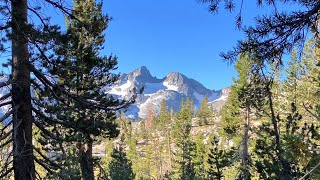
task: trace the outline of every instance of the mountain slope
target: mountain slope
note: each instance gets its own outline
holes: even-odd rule
[[[112,87],[107,90],[108,93],[121,98],[129,98],[132,94],[134,88],[138,89],[144,88],[143,94],[139,94],[135,104],[131,105],[126,114],[129,118],[134,119],[145,118],[147,114],[148,109],[150,108],[154,109],[157,114],[160,109],[161,100],[165,99],[170,110],[172,107],[174,111],[178,111],[180,108],[180,102],[188,97],[192,99],[196,108],[198,108],[200,105],[205,95],[214,108],[220,108],[224,103],[227,97],[228,89],[218,90],[219,91],[210,90],[206,88],[200,83],[193,79],[191,79],[180,73],[176,72],[169,73],[168,75],[161,79],[152,76],[150,72],[146,67],[143,66],[130,73],[121,75],[119,81]]]

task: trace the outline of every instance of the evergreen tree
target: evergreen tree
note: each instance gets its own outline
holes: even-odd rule
[[[169,124],[169,113],[167,109],[167,107],[166,100],[162,100],[161,103],[160,108],[159,119],[159,123],[160,127],[163,127],[167,125],[168,122]]]
[[[26,0],[15,0],[13,1],[3,1],[0,3],[1,19],[1,32],[0,49],[2,58],[11,54],[11,58],[8,59],[8,63],[4,63],[4,67],[9,67],[11,70],[8,80],[1,82],[0,88],[6,88],[11,86],[9,93],[0,96],[1,101],[11,99],[9,104],[11,107],[1,118],[1,122],[5,120],[11,125],[5,127],[7,130],[11,128],[9,135],[12,137],[9,141],[2,141],[2,146],[12,146],[14,153],[10,153],[12,160],[8,169],[3,169],[0,178],[8,177],[14,170],[14,178],[23,180],[36,178],[35,166],[35,162],[43,167],[46,156],[42,156],[40,161],[38,154],[42,152],[34,150],[33,141],[33,137],[34,133],[32,132],[34,120],[32,110],[34,106],[31,99],[36,98],[31,92],[36,89],[39,90],[44,86],[54,88],[54,82],[48,80],[44,75],[46,71],[41,65],[42,61],[40,59],[46,58],[47,63],[54,58],[49,55],[55,43],[54,38],[60,37],[59,26],[55,25],[50,25],[49,18],[43,13],[41,13],[42,7],[45,4],[63,11],[66,16],[70,17],[70,11],[65,6],[64,2],[54,2],[50,0],[39,1],[39,3],[30,3]],[[36,18],[30,22],[30,17]],[[6,138],[0,137],[1,140],[7,140]],[[37,21],[41,22],[39,24],[33,23]],[[37,82],[37,86],[33,85]]]
[[[87,29],[90,35],[97,36],[96,32],[106,27],[98,21],[101,14],[87,21],[79,17],[79,13],[89,13],[88,11],[73,11],[67,3],[63,1],[42,0],[37,3],[31,3],[26,0],[15,0],[13,1],[1,1],[0,6],[1,16],[1,41],[0,48],[1,54],[7,56],[10,52],[12,57],[4,66],[12,69],[7,82],[2,82],[0,88],[11,86],[10,93],[1,95],[1,101],[10,99],[11,108],[4,115],[1,121],[11,119],[8,122],[7,130],[11,128],[13,130],[9,134],[12,138],[8,142],[2,141],[3,145],[13,147],[13,153],[9,154],[12,158],[12,167],[1,172],[0,179],[8,176],[13,170],[15,179],[34,179],[36,176],[35,167],[35,163],[41,166],[49,172],[53,174],[57,167],[62,168],[48,159],[46,155],[34,148],[33,141],[37,140],[34,136],[33,129],[37,129],[32,125],[35,125],[41,131],[40,135],[50,140],[39,144],[44,147],[48,143],[55,142],[49,147],[58,154],[58,148],[63,151],[62,141],[69,141],[57,130],[63,128],[70,128],[70,124],[60,120],[56,115],[50,115],[51,110],[47,111],[49,103],[55,104],[59,107],[64,108],[61,104],[68,104],[77,102],[88,109],[92,109],[115,110],[120,108],[117,103],[107,105],[98,103],[84,94],[71,90],[61,82],[68,73],[64,73],[58,74],[64,69],[68,69],[70,73],[76,71],[72,65],[73,61],[61,61],[71,56],[68,51],[62,52],[64,48],[71,49],[67,44],[71,46],[72,42],[68,43],[71,38],[70,32],[66,33],[70,35],[62,35],[59,25],[50,25],[50,19],[47,13],[43,13],[42,6],[55,8],[61,11],[70,21],[77,22],[79,28],[74,27],[75,30],[82,30]],[[99,77],[98,70],[91,73]],[[112,70],[113,64],[110,57],[110,67]],[[88,10],[91,12],[96,12],[97,8]],[[87,44],[85,48],[90,49],[91,45]],[[0,137],[1,140],[8,140],[4,137]],[[79,129],[72,124],[73,129]],[[34,20],[28,21],[29,18],[35,18]],[[79,42],[84,39],[78,37]],[[93,54],[99,52],[94,49]],[[73,112],[79,113],[75,108]],[[84,54],[88,52],[78,51]],[[81,43],[78,43],[81,50]],[[86,3],[90,1],[80,1]],[[11,43],[10,47],[5,47]],[[91,93],[96,93],[95,89]]]
[[[32,125],[31,94],[30,90],[31,84],[30,80],[31,78],[29,66],[29,57],[28,40],[25,36],[25,34],[29,34],[28,29],[28,15],[27,0],[15,0],[11,2],[11,18],[14,19],[11,26],[12,30],[11,40],[12,44],[12,73],[11,71],[12,79],[12,84],[11,93],[12,103],[13,139],[13,162],[14,178],[22,180],[35,178],[35,170],[32,140]],[[9,6],[7,6],[8,10]]]
[[[176,156],[177,160],[176,161],[178,165],[177,171],[176,173],[178,177],[177,178],[181,179],[190,180],[195,178],[194,164],[192,160],[194,156],[195,145],[191,138],[190,131],[191,133],[191,123],[193,116],[193,105],[192,101],[188,98],[187,101],[182,103],[180,112],[177,114],[176,125],[179,128],[177,133],[177,137],[176,144],[178,148]]]
[[[123,151],[121,146],[118,147],[120,148],[114,148],[114,149],[111,155],[112,159],[109,165],[109,173],[110,179],[115,180],[132,180],[135,178],[135,174],[133,172],[132,168],[132,164],[130,160],[126,157],[126,153],[124,152]]]
[[[197,134],[195,138],[195,153],[193,159],[195,175],[195,179],[205,179],[206,173],[205,167],[206,165],[206,154],[207,154],[205,146],[204,141],[205,140],[203,134]]]
[[[211,145],[209,149],[209,152],[207,162],[209,166],[207,173],[206,179],[215,180],[221,180],[223,177],[223,168],[231,164],[231,158],[232,153],[227,153],[223,150],[222,150],[220,145],[219,144],[219,139],[215,136],[213,136],[210,140]]]
[[[199,110],[197,116],[199,119],[199,125],[202,126],[200,125],[205,125],[209,124],[210,119],[211,119],[213,114],[212,113],[210,110],[210,108],[208,102],[208,98],[205,96],[203,99]]]
[[[36,124],[39,129],[45,130],[49,127],[53,127],[52,131],[47,131],[46,137],[54,138],[54,141],[48,141],[51,147],[64,141],[72,145],[76,144],[82,176],[85,179],[94,179],[94,159],[92,155],[92,149],[93,143],[104,137],[112,138],[118,136],[117,124],[115,123],[116,111],[128,105],[128,101],[118,101],[111,96],[103,92],[105,87],[114,83],[118,80],[118,75],[113,75],[111,71],[116,69],[117,62],[117,58],[112,56],[99,56],[100,51],[103,49],[104,37],[103,31],[107,28],[109,19],[107,15],[102,14],[102,3],[97,3],[93,0],[84,1],[76,0],[71,14],[73,18],[67,18],[67,31],[57,41],[59,45],[53,49],[57,56],[55,61],[48,63],[44,60],[43,66],[55,77],[57,92],[52,91],[48,86],[36,93],[41,98],[33,102],[38,106],[32,110],[36,115]],[[62,147],[61,154],[64,151]]]

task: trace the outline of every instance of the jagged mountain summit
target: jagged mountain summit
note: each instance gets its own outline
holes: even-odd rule
[[[144,88],[143,94],[138,95],[135,104],[131,105],[126,113],[127,117],[135,120],[146,117],[148,109],[150,108],[154,109],[157,114],[160,109],[161,100],[166,100],[169,109],[173,108],[174,112],[180,110],[180,103],[188,97],[192,99],[196,109],[200,106],[203,98],[206,96],[213,107],[217,109],[221,107],[226,101],[229,90],[228,88],[216,91],[208,89],[194,79],[189,78],[182,74],[177,72],[173,72],[161,79],[159,79],[151,75],[150,71],[144,66],[143,66],[127,74],[122,74],[118,82],[112,87],[106,90],[108,93],[123,99],[129,98],[132,94],[134,88],[140,90],[138,89]]]

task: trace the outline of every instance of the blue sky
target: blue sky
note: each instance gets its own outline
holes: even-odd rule
[[[219,14],[213,14],[208,11],[208,6],[199,3],[195,0],[105,0],[103,8],[104,13],[108,13],[113,19],[110,23],[106,33],[105,51],[101,52],[105,55],[113,54],[118,56],[118,72],[123,73],[129,72],[141,66],[145,66],[151,71],[152,75],[161,78],[171,72],[179,72],[198,81],[208,88],[217,90],[228,86],[232,84],[232,77],[237,75],[234,68],[219,57],[219,53],[231,50],[238,40],[243,38],[243,33],[236,29],[235,22],[235,15],[239,10],[235,10],[236,13],[229,13],[221,7]],[[243,16],[245,25],[250,25],[253,21],[253,19],[258,13],[263,14],[267,11],[265,7],[257,8],[253,1],[244,1],[243,9],[245,10]],[[64,26],[64,19],[60,12],[49,6],[45,6],[43,10],[45,14],[51,16],[52,23]],[[30,20],[36,19],[31,16]],[[288,7],[282,7],[283,10]]]
[[[208,5],[198,4],[196,0],[105,0],[103,10],[113,17],[106,34],[106,47],[107,53],[113,53],[119,57],[119,72],[129,72],[143,65],[147,67],[155,77],[161,78],[170,72],[177,71],[189,77],[197,80],[210,89],[219,89],[232,85],[232,77],[237,76],[233,66],[223,61],[219,55],[221,52],[225,52],[232,49],[236,44],[237,40],[243,39],[243,33],[238,30],[235,25],[235,17],[239,10],[239,3],[234,13],[228,13],[223,7],[223,1],[218,14],[213,14],[208,11]],[[255,1],[244,1],[243,8],[243,19],[244,25],[251,25],[257,15],[263,15],[271,12],[272,8],[264,6],[258,8]],[[301,8],[292,4],[288,5],[278,4],[277,7],[279,11],[288,11]]]
[[[219,56],[219,52],[230,50],[242,36],[242,33],[235,29],[235,14],[231,14],[222,9],[219,14],[213,14],[208,12],[206,5],[199,4],[194,0],[134,0],[110,0],[104,2],[104,11],[114,18],[109,25],[106,35],[106,51],[111,52],[119,57],[119,72],[129,72],[138,67],[143,65],[147,67],[153,75],[162,78],[168,73],[173,71],[177,71],[204,84],[207,88],[214,89],[219,89],[228,86],[232,83],[232,78],[235,74],[233,66],[223,62]],[[253,14],[249,11],[246,17],[250,18]],[[254,3],[252,7],[256,7]]]

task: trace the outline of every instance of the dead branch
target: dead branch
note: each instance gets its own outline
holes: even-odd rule
[[[316,118],[319,122],[320,121],[320,117],[318,116],[309,109],[305,104],[304,102],[303,105],[303,106],[306,111],[312,116]]]
[[[320,167],[320,163],[317,164],[317,165],[308,172],[302,177],[298,180],[303,180],[304,179],[311,174],[319,167]]]
[[[2,136],[6,128],[7,128],[12,125],[13,121],[11,121],[1,129],[1,133],[0,136]]]

